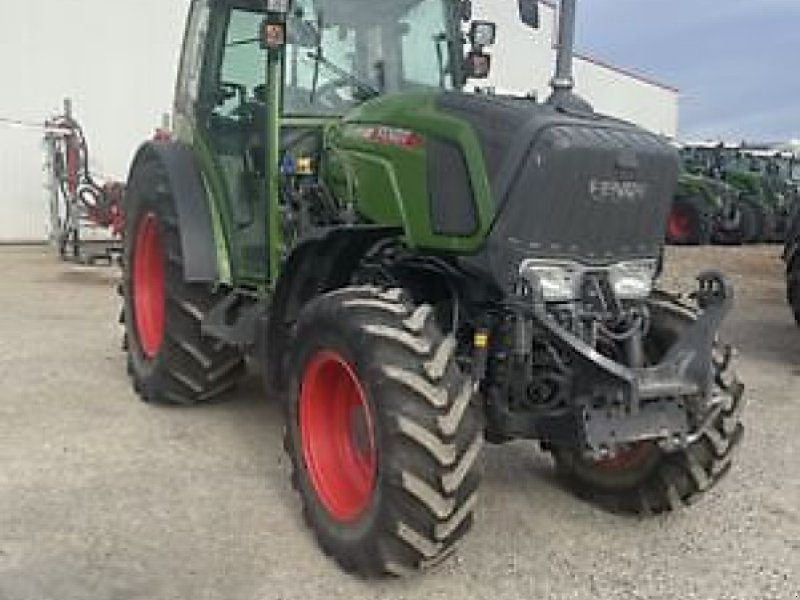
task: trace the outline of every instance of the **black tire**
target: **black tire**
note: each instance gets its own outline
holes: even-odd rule
[[[768,243],[779,241],[781,236],[778,230],[779,228],[779,217],[777,209],[774,206],[764,205],[764,230],[761,236],[760,241]]]
[[[740,245],[753,242],[757,236],[760,217],[752,203],[739,200],[736,203],[736,207],[739,214],[738,226],[727,231],[718,231],[716,242],[725,245]]]
[[[796,322],[800,327],[800,257],[795,257],[789,264],[787,272],[787,298],[793,312]]]
[[[783,244],[786,240],[788,233],[789,222],[791,217],[790,211],[783,207],[783,208],[774,208],[775,216],[775,221],[773,234],[770,241],[776,243]]]
[[[679,196],[674,199],[667,231],[667,242],[674,245],[705,245],[711,242],[713,230],[713,217],[704,199],[697,196]]]
[[[613,512],[641,514],[658,514],[672,511],[691,504],[720,481],[730,468],[734,452],[741,442],[744,430],[741,421],[741,413],[744,406],[743,387],[730,368],[730,352],[722,352],[714,358],[716,396],[719,400],[706,414],[696,417],[693,441],[687,448],[667,453],[654,444],[643,444],[633,447],[614,462],[602,464],[588,460],[576,449],[555,448],[553,452],[558,472],[576,494]],[[671,301],[654,301],[654,307],[665,316],[657,326],[655,320],[652,327],[661,329],[654,334],[661,351],[668,346],[682,328],[680,322],[694,316],[688,309],[680,309]]]
[[[761,217],[755,205],[751,202],[742,200],[737,204],[741,215],[740,221],[740,225],[738,233],[740,239],[740,243],[750,243],[754,241],[758,238]]]
[[[285,405],[287,416],[285,447],[293,466],[292,483],[302,499],[304,517],[324,551],[345,570],[367,577],[408,574],[443,560],[471,527],[479,479],[477,461],[483,442],[483,419],[470,378],[463,374],[455,361],[455,338],[441,334],[430,305],[413,306],[398,289],[383,291],[373,288],[347,288],[314,299],[302,312],[296,328],[292,352],[292,378]],[[375,449],[376,475],[361,512],[345,521],[326,505],[315,466],[310,469],[303,446],[323,434],[304,422],[301,404],[319,402],[308,372],[321,356],[331,353],[347,363],[350,375],[358,380],[369,422],[374,423],[371,447]],[[326,404],[335,401],[323,394]]]
[[[219,299],[207,285],[185,283],[183,273],[183,258],[174,203],[169,191],[165,173],[157,162],[151,161],[139,166],[132,175],[126,199],[126,229],[124,237],[122,294],[123,298],[123,312],[121,319],[125,326],[124,348],[128,356],[128,369],[135,390],[146,403],[190,405],[208,401],[233,388],[245,374],[245,365],[241,351],[201,335],[201,323],[206,313]],[[160,259],[153,259],[153,270],[163,269],[163,323],[161,327],[160,342],[156,348],[151,340],[145,340],[146,332],[137,320],[135,298],[137,249],[144,227],[159,241]]]
[[[788,220],[784,250],[784,258],[786,262],[787,299],[792,309],[796,322],[800,327],[800,251],[797,250],[800,248],[800,203],[794,207],[792,216]]]
[[[776,216],[773,208],[760,201],[756,198],[752,196],[744,196],[742,201],[753,207],[756,217],[756,230],[752,238],[748,239],[746,243],[760,243],[770,241],[775,234],[776,220]]]
[[[768,226],[768,215],[765,206],[754,197],[750,196],[743,196],[741,200],[742,205],[750,207],[754,216],[753,223],[752,234],[744,238],[744,243],[749,244],[759,243],[763,238],[766,233]]]

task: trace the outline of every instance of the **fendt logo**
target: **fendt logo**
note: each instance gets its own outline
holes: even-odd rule
[[[636,181],[605,180],[593,178],[589,183],[589,192],[592,199],[599,202],[604,201],[642,201],[646,197],[649,187],[647,183]]]

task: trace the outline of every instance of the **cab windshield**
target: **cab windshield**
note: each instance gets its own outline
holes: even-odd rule
[[[343,0],[296,0],[288,25],[288,44],[286,49],[284,111],[289,114],[302,115],[342,114],[355,105],[371,97],[415,89],[435,88],[448,89],[454,87],[456,66],[450,57],[455,55],[454,35],[448,29],[447,0],[371,0],[366,8],[363,3]]]

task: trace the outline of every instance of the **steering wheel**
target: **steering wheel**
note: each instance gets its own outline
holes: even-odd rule
[[[232,82],[220,81],[218,85],[219,89],[217,91],[216,99],[217,105],[221,105],[231,99],[238,98],[240,104],[243,103],[246,98],[247,91],[246,87],[242,84]]]

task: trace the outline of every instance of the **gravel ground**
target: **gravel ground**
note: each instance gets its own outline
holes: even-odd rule
[[[785,304],[778,247],[682,249],[669,253],[665,281],[686,283],[705,265],[725,268],[737,282],[738,304],[725,333],[740,349],[740,373],[749,390],[746,438],[732,474],[697,505],[671,516],[644,520],[611,515],[570,496],[553,476],[550,460],[527,442],[485,451],[485,479],[475,527],[454,557],[432,572],[411,580],[367,582],[345,575],[320,553],[303,524],[287,476],[287,461],[281,450],[281,419],[276,405],[263,397],[256,377],[223,403],[192,409],[153,408],[139,403],[131,392],[119,343],[114,269],[64,266],[44,248],[0,248],[0,382],[0,600],[223,600],[421,598],[498,599],[797,599],[800,595],[800,335]]]

